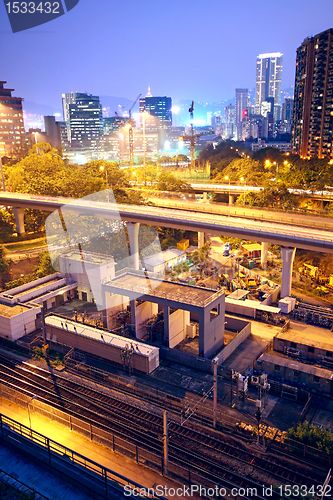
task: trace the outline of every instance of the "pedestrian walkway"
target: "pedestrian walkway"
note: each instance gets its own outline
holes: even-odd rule
[[[54,422],[48,420],[31,412],[31,428],[49,438],[104,466],[121,475],[126,477],[148,489],[161,485],[170,489],[182,487],[181,485],[141,465],[136,464],[133,460],[114,452],[107,448],[92,442],[88,439]],[[0,399],[0,413],[9,417],[24,425],[29,426],[29,422],[28,411],[4,399]],[[9,461],[6,469],[3,465],[8,463],[4,455],[3,460],[0,453],[0,467],[11,475],[18,474],[20,481],[29,485],[34,485],[42,486],[44,482],[40,473],[33,474],[25,481],[21,475],[21,467],[15,464],[15,460]],[[55,496],[49,496],[50,500],[62,498],[60,500],[85,500],[90,497],[79,496],[79,490],[76,497],[74,492],[70,497],[70,491],[66,497],[62,493]],[[45,484],[46,489],[40,492],[45,495],[52,492],[49,488],[51,484],[46,479]],[[176,495],[172,496],[164,495],[174,500],[186,498],[185,497]],[[28,467],[22,466],[22,474]]]

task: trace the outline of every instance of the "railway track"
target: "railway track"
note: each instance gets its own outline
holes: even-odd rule
[[[133,443],[143,446],[158,454],[163,453],[160,439],[163,432],[161,415],[148,412],[86,386],[75,383],[61,376],[51,376],[48,371],[26,363],[21,365],[0,355],[0,374],[3,382],[27,393],[37,393],[46,402],[94,423],[110,429],[121,436],[125,434]],[[169,429],[170,436],[169,443],[170,457],[177,462],[201,473],[218,484],[238,486],[247,483],[247,488],[254,488],[262,485],[252,479],[229,469],[235,468],[235,464],[242,464],[243,469],[247,469],[247,474],[258,477],[263,484],[273,480],[277,484],[319,485],[323,482],[325,471],[316,470],[316,480],[314,476],[314,467],[300,466],[296,470],[271,460],[227,442],[225,437],[210,429],[204,429],[205,433],[189,427],[181,426],[175,422],[170,422]]]

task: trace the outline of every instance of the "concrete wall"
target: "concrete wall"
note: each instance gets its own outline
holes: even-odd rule
[[[219,364],[221,364],[235,351],[238,346],[242,343],[250,336],[251,332],[251,323],[234,318],[226,317],[226,323],[227,321],[226,329],[230,329],[239,331],[236,337],[226,346],[224,348],[217,356],[219,360]]]
[[[169,347],[172,348],[179,344],[186,336],[186,327],[190,322],[190,312],[180,309],[178,309],[170,315],[169,320]]]
[[[221,295],[199,313],[199,355],[206,358],[209,357],[222,348],[224,344],[225,300],[225,295]],[[218,311],[218,315],[211,319],[211,312],[215,307]]]
[[[143,325],[144,322],[158,313],[158,304],[149,302],[144,302],[136,307],[135,324],[136,338],[142,339],[145,335],[146,331]]]
[[[173,349],[165,347],[160,347],[160,358],[163,359],[181,364],[188,367],[204,372],[209,373],[212,371],[212,359],[206,358],[198,357],[194,355]]]

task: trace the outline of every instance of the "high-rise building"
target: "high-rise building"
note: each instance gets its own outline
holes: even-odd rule
[[[295,89],[292,137],[292,151],[304,157],[333,158],[333,139],[332,135],[333,125],[333,29],[331,28],[313,37],[305,39],[301,46],[297,49],[296,62]]]
[[[150,91],[149,87],[146,97],[140,99],[139,101],[140,113],[147,112],[152,117],[156,117],[150,120],[145,119],[145,126],[149,129],[157,129],[159,128],[166,129],[172,126],[172,101],[171,97],[153,97]]]
[[[260,114],[262,101],[267,101],[268,97],[273,97],[275,106],[281,106],[281,85],[282,77],[283,55],[278,52],[274,53],[269,53],[261,54],[257,57],[256,72],[255,110],[255,114]]]
[[[235,102],[235,116],[237,132],[237,140],[241,140],[242,134],[242,121],[244,117],[244,111],[246,111],[248,106],[248,89],[236,89]]]
[[[233,139],[236,135],[235,111],[235,106],[231,104],[227,106],[226,106],[224,111],[226,127],[225,133],[225,137],[228,139]]]
[[[17,97],[12,97],[12,93],[15,89],[5,89],[3,85],[7,83],[6,81],[0,81],[0,155],[11,154],[19,151],[25,138],[25,133],[23,121],[22,100],[24,99]]]
[[[75,102],[69,103],[68,106],[68,112],[70,139],[71,147],[80,148],[96,149],[99,148],[99,143],[103,130],[102,107],[98,96],[94,96],[84,93],[76,93]]]

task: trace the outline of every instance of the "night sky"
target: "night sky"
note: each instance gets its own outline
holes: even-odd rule
[[[8,82],[7,87],[15,88],[14,95],[42,104],[46,104],[61,109],[61,93],[78,90],[96,95],[107,95],[135,99],[139,93],[146,94],[149,84],[153,95],[169,95],[175,101],[185,98],[205,102],[217,102],[234,97],[236,87],[253,88],[255,83],[256,56],[260,53],[280,51],[284,56],[282,89],[294,85],[295,51],[305,37],[317,34],[333,26],[333,5],[331,0],[251,0],[136,0],[80,0],[78,5],[63,16],[39,27],[13,34],[2,2],[0,22],[1,72],[0,79]]]

